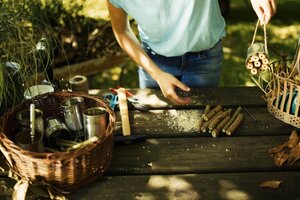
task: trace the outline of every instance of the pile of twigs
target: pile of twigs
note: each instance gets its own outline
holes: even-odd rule
[[[212,137],[218,137],[221,132],[225,133],[229,136],[233,134],[233,133],[241,123],[243,119],[243,113],[241,113],[242,108],[240,107],[239,106],[231,117],[232,108],[227,109],[223,109],[222,105],[218,105],[212,109],[210,105],[206,105],[205,110],[203,114],[200,119],[200,129],[203,133],[207,132],[211,133]]]

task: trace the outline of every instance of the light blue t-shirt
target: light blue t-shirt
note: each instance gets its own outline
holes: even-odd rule
[[[124,10],[128,15],[135,19],[138,24],[139,33],[141,40],[151,47],[156,53],[166,56],[177,56],[182,55],[187,52],[196,52],[208,49],[214,46],[221,38],[225,36],[225,21],[221,14],[218,2],[218,0],[109,0],[113,5]]]

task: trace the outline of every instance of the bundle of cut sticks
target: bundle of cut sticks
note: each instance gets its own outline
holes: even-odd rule
[[[251,73],[251,74],[255,75],[263,71],[267,71],[269,68],[269,59],[267,55],[265,53],[259,52],[260,53],[255,53],[252,55],[250,55],[246,62],[246,67]]]
[[[223,109],[222,105],[217,105],[217,106],[211,109],[211,105],[206,105],[204,112],[200,119],[200,129],[202,133],[207,132],[211,133],[212,137],[218,137],[221,132],[225,133],[229,136],[233,134],[233,133],[237,128],[239,126],[243,119],[243,113],[241,113],[242,107],[238,107],[233,114],[232,116],[231,114],[232,110],[231,108],[227,109]]]

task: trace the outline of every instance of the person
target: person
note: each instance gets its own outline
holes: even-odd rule
[[[221,14],[218,2],[218,0],[152,0],[148,1],[144,0],[106,0],[109,13],[114,34],[120,46],[139,66],[138,72],[140,88],[160,88],[165,97],[175,104],[187,104],[191,102],[191,99],[187,97],[179,97],[176,92],[176,88],[186,92],[190,92],[190,87],[209,86],[217,86],[219,81],[222,61],[223,57],[222,43],[222,39],[225,35],[225,21]],[[275,0],[251,0],[251,4],[261,23],[268,23],[276,11],[276,4]],[[130,17],[137,21],[140,40],[135,35],[130,25]]]

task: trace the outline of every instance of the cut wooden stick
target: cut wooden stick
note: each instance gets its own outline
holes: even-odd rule
[[[253,69],[253,67],[254,67],[252,63],[248,63],[246,67],[248,67],[246,68],[250,70]]]
[[[226,131],[231,124],[235,119],[241,111],[242,109],[242,108],[240,105],[236,110],[232,117],[230,119],[227,123],[222,130],[222,132],[226,133]]]
[[[260,61],[256,61],[255,63],[254,61],[254,66],[257,68],[261,66],[261,62]]]
[[[259,59],[263,60],[264,58],[265,60],[266,56],[264,53],[259,53],[258,55]]]
[[[204,133],[208,131],[208,127],[210,122],[212,121],[210,120],[208,121],[204,121],[200,129],[201,129],[201,132]]]
[[[225,111],[221,111],[213,118],[212,119],[209,125],[209,130],[213,130],[220,121],[227,116],[231,114],[232,109],[229,109]]]
[[[259,59],[258,55],[253,55],[252,57],[252,61],[255,62],[259,61]]]
[[[209,113],[208,113],[204,116],[204,120],[207,121],[208,121],[215,115],[220,111],[222,110],[222,106],[221,105],[217,105],[216,107],[209,111]]]
[[[264,59],[262,59],[262,64],[266,64],[265,65],[269,64],[269,60],[266,58]]]
[[[267,71],[268,69],[268,65],[266,64],[262,64],[261,68],[263,72],[264,71]]]
[[[256,68],[252,68],[254,69],[251,69],[251,73],[254,75],[255,75],[259,72],[258,71]]]
[[[250,64],[253,60],[252,56],[249,56],[248,61]]]
[[[204,120],[204,116],[208,113],[209,113],[211,107],[209,106],[211,105],[206,105],[204,112],[201,116],[199,120],[200,133],[201,131],[202,133],[201,128],[202,127]]]
[[[212,137],[218,137],[218,136],[222,129],[229,120],[230,120],[230,116],[229,115],[225,117],[217,126],[217,127],[212,130]]]
[[[231,134],[232,136],[232,134],[241,123],[243,119],[243,113],[239,113],[237,117],[236,118],[228,128],[226,131],[226,134],[230,136]]]
[[[203,116],[209,113],[209,112],[211,108],[211,106],[210,105],[206,105],[204,112],[204,115]]]

